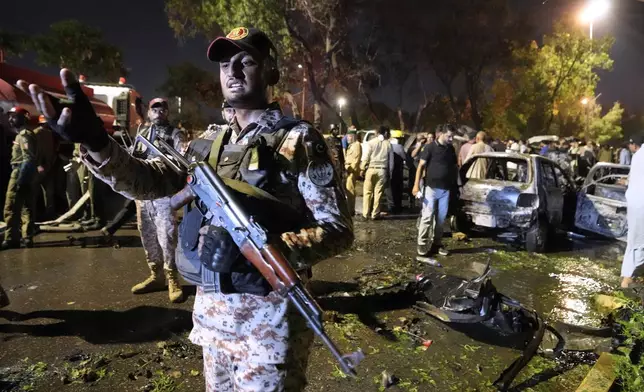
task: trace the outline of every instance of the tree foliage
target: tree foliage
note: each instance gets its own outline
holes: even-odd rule
[[[96,81],[107,82],[116,82],[120,76],[126,76],[127,71],[124,67],[122,53],[118,48],[106,42],[100,30],[75,20],[66,20],[52,24],[48,32],[32,37],[30,46],[36,52],[38,64],[45,66],[65,67]]]
[[[613,66],[609,53],[613,40],[609,38],[591,41],[582,31],[566,29],[563,24],[558,24],[554,33],[544,37],[542,47],[535,42],[513,50],[513,66],[498,75],[490,91],[490,100],[486,108],[484,125],[497,137],[544,134],[555,134],[563,136],[579,136],[585,121],[587,112],[581,102],[583,97],[593,97],[598,80],[597,70],[608,70]],[[600,118],[601,107],[599,111],[593,110],[591,114],[593,121]]]
[[[187,129],[204,129],[209,121],[206,113],[208,108],[214,108],[219,107],[223,99],[220,88],[218,78],[214,74],[200,68],[191,63],[185,62],[177,65],[168,67],[168,76],[165,82],[160,86],[159,91],[168,97],[177,97],[181,98],[181,113],[177,112],[176,104],[171,113],[173,121],[181,122]]]
[[[622,125],[622,119],[624,110],[619,103],[616,102],[610,110],[603,116],[601,115],[602,111],[601,105],[596,104],[591,106],[588,110],[588,121],[587,125],[579,135],[579,136],[588,140],[593,140],[600,144],[603,144],[612,140],[617,140],[623,138]]]
[[[22,55],[27,49],[28,45],[28,37],[22,34],[10,32],[0,29],[0,50],[2,50],[5,58],[14,57],[18,57]]]

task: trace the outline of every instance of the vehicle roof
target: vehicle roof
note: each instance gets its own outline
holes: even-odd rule
[[[623,169],[630,169],[631,166],[629,165],[625,165],[607,162],[599,162],[595,164],[591,169],[603,167],[609,167]]]
[[[483,153],[474,155],[473,157],[480,157],[499,158],[503,158],[524,159],[528,159],[528,158],[537,156],[539,155],[529,155],[512,152],[486,152],[488,153]]]

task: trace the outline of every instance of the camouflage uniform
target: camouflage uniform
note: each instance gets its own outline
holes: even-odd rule
[[[4,218],[7,225],[4,241],[15,244],[20,240],[21,222],[23,239],[30,239],[34,234],[33,213],[35,201],[34,187],[36,178],[37,166],[37,147],[34,132],[24,128],[16,137],[13,145],[11,162],[12,170],[7,190],[4,211]]]
[[[146,260],[153,277],[160,282],[164,282],[163,273],[176,273],[175,256],[177,241],[177,223],[176,214],[170,206],[170,197],[164,197],[159,199],[149,200],[136,200],[137,210],[137,225],[140,232],[142,245],[146,255]],[[142,130],[141,135],[154,141],[161,139],[179,151],[183,152],[187,146],[187,137],[184,131],[170,126],[160,126],[152,125],[152,127]],[[133,292],[145,292],[145,285],[141,284],[134,287]],[[135,155],[147,157],[147,151],[134,151]]]
[[[204,348],[205,377],[208,391],[262,391],[301,390],[305,382],[304,371],[312,334],[304,325],[300,315],[291,315],[294,311],[288,300],[274,293],[264,296],[245,294],[225,294],[217,292],[205,292],[200,286],[196,294],[193,315],[193,329],[190,336],[192,342]],[[295,262],[295,268],[301,275],[312,263],[329,257],[348,247],[353,239],[351,221],[338,173],[325,185],[316,185],[306,172],[311,160],[309,145],[319,146],[324,142],[320,134],[304,122],[292,128],[286,135],[279,151],[280,186],[271,190],[271,194],[303,214],[309,223],[302,229],[316,233],[311,239],[311,248],[297,250],[308,264]],[[144,161],[133,158],[112,141],[108,147],[110,158],[99,165],[86,156],[85,162],[95,175],[113,187],[117,191],[131,198],[154,199],[175,193],[183,187],[184,180],[158,159]],[[278,108],[269,108],[256,121],[242,131],[234,124],[230,143],[245,145],[257,133],[270,131],[283,115]],[[327,150],[323,159],[324,165],[331,165],[331,159]]]

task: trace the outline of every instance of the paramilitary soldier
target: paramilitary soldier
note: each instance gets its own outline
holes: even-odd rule
[[[220,175],[247,183],[247,195],[239,194],[244,205],[269,231],[283,240],[283,249],[301,276],[307,277],[312,263],[328,257],[348,247],[353,239],[352,223],[338,174],[334,172],[329,152],[320,133],[304,122],[284,117],[278,106],[269,102],[269,90],[279,79],[274,46],[263,32],[250,28],[240,27],[212,42],[208,50],[208,58],[220,64],[220,81],[224,97],[236,112],[230,127],[215,134],[214,140],[198,139],[192,142],[187,153],[189,159],[207,159]],[[203,347],[207,391],[295,391],[303,389],[308,350],[312,336],[286,299],[273,292],[260,274],[243,258],[227,233],[205,221],[198,208],[188,206],[179,229],[180,249],[177,253],[177,265],[183,277],[198,285],[193,314],[194,327],[190,339]],[[19,81],[20,88],[31,92],[33,99],[49,118],[56,130],[83,144],[85,162],[97,176],[120,192],[132,198],[155,199],[173,194],[184,186],[185,176],[178,175],[159,159],[144,160],[133,158],[106,134],[74,77],[67,69],[61,75],[68,94],[75,100],[70,108],[64,108],[47,98],[38,86]],[[259,196],[263,191],[280,200],[279,207],[267,208],[268,201]],[[215,270],[214,281],[203,281],[201,270]]]
[[[12,150],[11,164],[12,170],[6,196],[4,211],[4,219],[7,226],[4,239],[1,245],[2,249],[19,248],[21,244],[21,233],[24,247],[33,247],[32,235],[34,235],[33,214],[35,199],[35,187],[37,176],[37,151],[36,138],[33,132],[27,128],[30,113],[22,107],[13,107],[9,113],[9,123],[17,133]]]
[[[175,260],[175,255],[177,240],[177,225],[176,215],[170,205],[170,197],[163,197],[155,200],[137,200],[137,223],[141,236],[141,240],[151,274],[146,280],[132,287],[132,293],[141,294],[164,289],[167,279],[169,298],[172,303],[179,302],[183,299],[183,294],[179,280]],[[182,153],[187,146],[187,137],[184,131],[170,125],[168,117],[169,108],[167,100],[163,98],[155,98],[149,102],[148,116],[151,126],[140,133],[155,144],[159,138]],[[148,159],[147,151],[140,153],[135,151],[135,155]]]

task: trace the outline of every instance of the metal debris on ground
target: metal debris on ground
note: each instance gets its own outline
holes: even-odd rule
[[[385,389],[397,384],[400,381],[399,378],[385,370],[381,374],[381,386]]]

